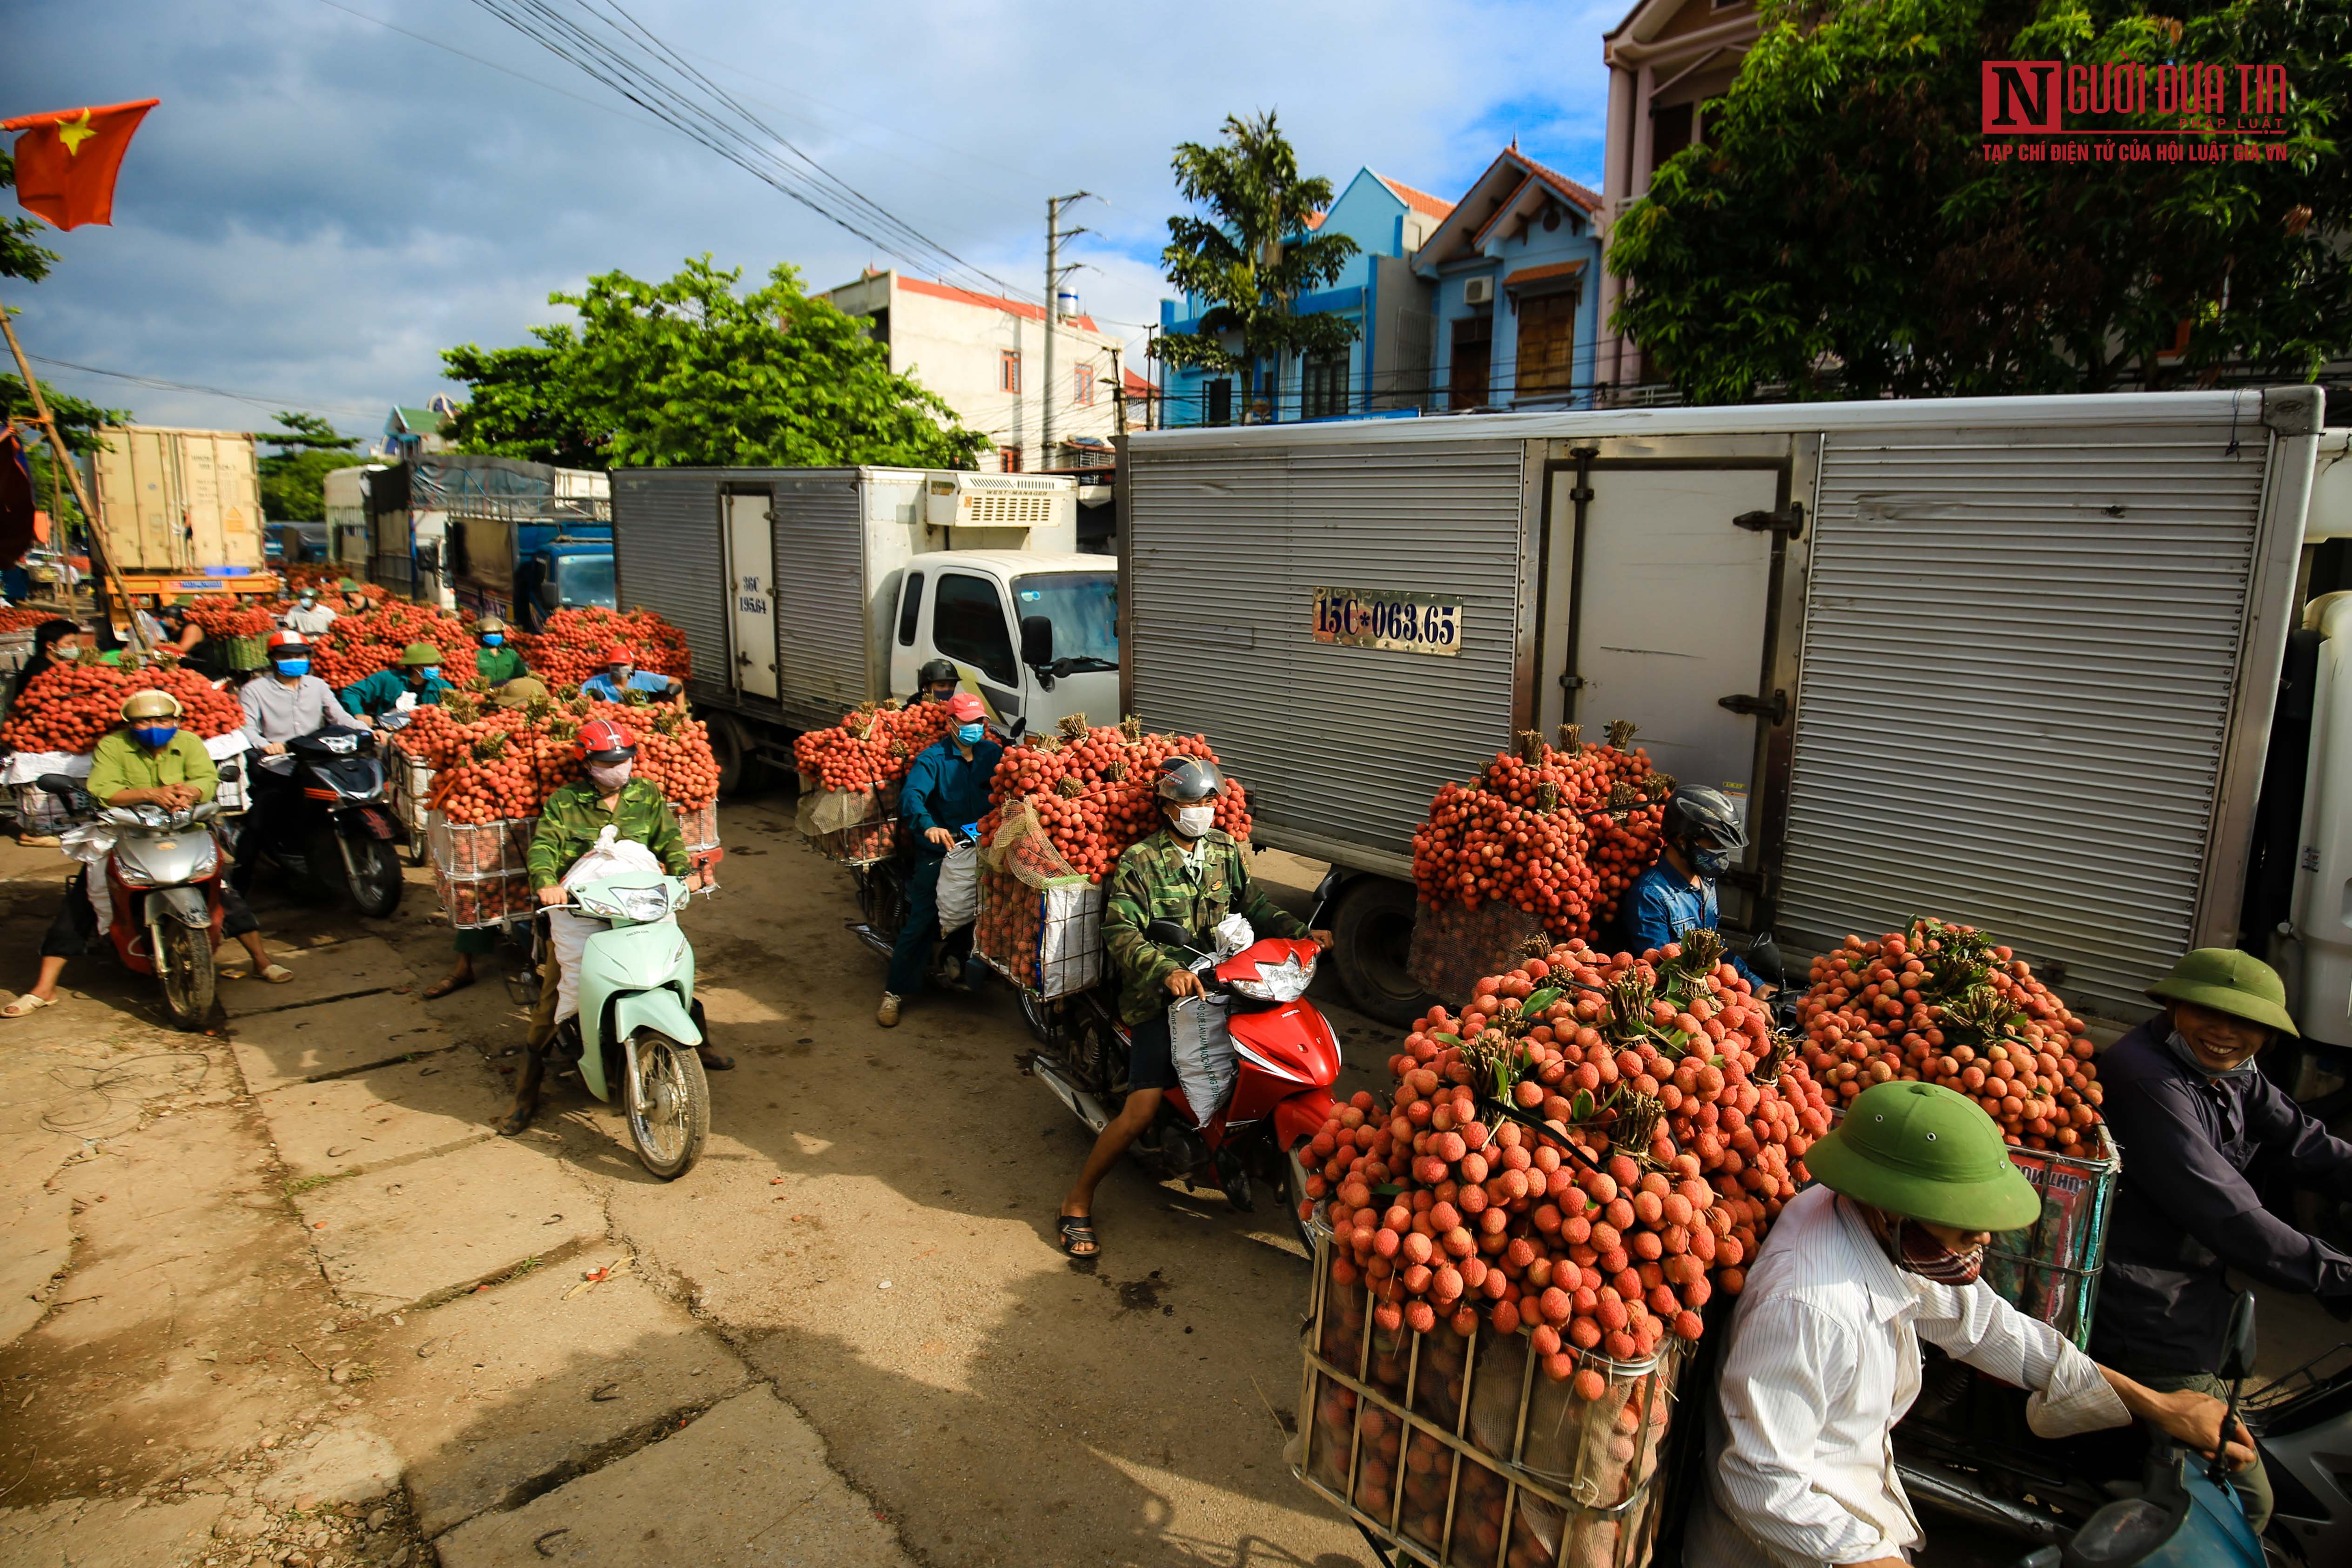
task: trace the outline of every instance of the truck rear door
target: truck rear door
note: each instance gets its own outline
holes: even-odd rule
[[[734,687],[746,693],[775,700],[779,693],[775,602],[772,579],[775,557],[773,512],[769,493],[731,493],[725,497],[730,627]]]

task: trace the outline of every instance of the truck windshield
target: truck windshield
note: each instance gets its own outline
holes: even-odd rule
[[[1023,575],[1013,579],[1016,620],[1037,615],[1048,616],[1054,626],[1054,651],[1057,664],[1066,660],[1070,668],[1114,669],[1118,668],[1118,579],[1114,573],[1070,572]]]
[[[567,606],[598,605],[610,608],[616,603],[614,557],[609,554],[579,554],[556,557],[553,563],[553,573],[559,604]]]

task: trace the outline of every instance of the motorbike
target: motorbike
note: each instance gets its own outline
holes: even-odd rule
[[[861,920],[846,922],[849,931],[869,951],[887,961],[892,956],[898,933],[905,926],[908,910],[907,879],[913,868],[908,858],[896,853],[873,862],[850,867]],[[964,975],[967,942],[944,938],[934,944],[929,973],[930,983],[943,991],[965,990]],[[957,838],[958,848],[972,841],[970,831]]]
[[[552,906],[606,921],[605,929],[589,935],[579,968],[579,1012],[562,1025],[550,1048],[551,1065],[573,1067],[591,1093],[609,1104],[618,1096],[634,1148],[646,1169],[663,1180],[675,1180],[693,1167],[704,1148],[709,1128],[709,1090],[696,1047],[708,1037],[704,1009],[694,994],[695,965],[692,945],[672,918],[693,896],[685,880],[664,875],[625,873],[575,887],[572,902]]]
[[[2137,1479],[2119,1473],[2109,1458],[2113,1445],[2096,1435],[2051,1443],[1979,1419],[1957,1424],[1933,1405],[1895,1429],[1895,1452],[1904,1488],[1914,1500],[1947,1515],[2033,1544],[2014,1568],[2260,1568],[2271,1563],[2321,1566],[2352,1561],[2352,1497],[2340,1458],[2352,1450],[2352,1363],[2342,1345],[2250,1397],[2242,1392],[2254,1362],[2254,1299],[2241,1294],[2231,1316],[2219,1375],[2231,1384],[2231,1411],[2246,1418],[2278,1498],[2266,1539],[2254,1536],[2224,1468],[2154,1435]],[[2021,1411],[2019,1391],[1996,1388],[1993,1397]],[[2344,1362],[2324,1376],[2317,1368],[2336,1359]]]
[[[1215,1186],[1243,1213],[1254,1208],[1254,1179],[1266,1180],[1280,1192],[1305,1240],[1306,1170],[1296,1151],[1339,1109],[1330,1090],[1342,1063],[1339,1044],[1328,1021],[1304,995],[1315,973],[1318,951],[1312,941],[1256,937],[1245,920],[1230,915],[1210,952],[1193,946],[1194,936],[1174,921],[1155,921],[1146,929],[1153,941],[1180,954],[1211,997],[1223,1005],[1236,1058],[1236,1076],[1225,1103],[1204,1117],[1177,1088],[1163,1094],[1159,1112],[1129,1151],[1157,1179]],[[1118,1012],[1116,983],[1109,982],[1055,1002],[1024,996],[1024,1010],[1042,1044],[1026,1067],[1095,1134],[1103,1131],[1126,1098],[1132,1036]]]
[[[269,841],[259,846],[261,856],[297,882],[325,900],[346,896],[363,916],[383,920],[396,911],[405,886],[397,848],[405,838],[387,802],[379,737],[370,730],[330,726],[285,742],[294,763],[291,779],[299,799],[278,818]],[[237,838],[251,829],[248,819],[233,831]]]
[[[109,934],[120,961],[131,972],[158,977],[170,1016],[184,1031],[203,1028],[213,1007],[216,982],[215,949],[222,935],[221,850],[209,824],[223,809],[211,802],[175,811],[151,804],[121,807],[102,805],[74,779],[53,773],[37,780],[41,788],[62,804],[81,835],[100,834],[111,844],[99,861],[86,862],[86,875],[102,878],[110,899]]]

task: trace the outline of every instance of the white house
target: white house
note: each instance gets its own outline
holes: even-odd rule
[[[873,271],[828,293],[831,302],[847,314],[866,318],[876,338],[888,345],[890,370],[909,375],[952,407],[964,425],[985,435],[996,449],[995,467],[1007,473],[1109,466],[1124,365],[1118,363],[1123,342],[1083,314],[1064,314],[1055,329],[1053,386],[1045,385],[1045,311],[1042,302],[977,293],[890,270]],[[1053,398],[1055,454],[1041,451],[1045,399]]]

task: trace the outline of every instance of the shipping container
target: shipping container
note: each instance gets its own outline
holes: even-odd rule
[[[2307,542],[2344,526],[2307,516],[2323,432],[2315,387],[2262,391],[1614,411],[1170,431],[1129,437],[1120,468],[1123,705],[1154,728],[1205,731],[1251,792],[1258,838],[1341,868],[1339,972],[1360,1004],[1393,1018],[1426,1004],[1403,966],[1414,912],[1411,840],[1441,784],[1471,777],[1519,731],[1630,721],[1660,770],[1743,801],[1752,847],[1724,885],[1727,926],[1775,933],[1798,956],[1928,913],[1988,928],[2043,965],[2072,1003],[2116,1021],[2146,1015],[2145,987],[2190,946],[2241,942],[2278,952],[2315,1037],[2352,1046],[2346,966],[2301,966],[2294,946],[2319,938],[2351,954],[2352,852],[2332,858],[2341,886],[2294,892],[2287,868],[2313,859],[2293,825],[2347,821],[2352,774],[2298,735],[2265,771]],[[2314,923],[2273,943],[2292,900]],[[2313,724],[2352,714],[2352,685]]]
[[[126,574],[190,575],[214,568],[261,569],[265,563],[255,440],[249,433],[128,426],[101,428],[102,445],[91,459],[94,497],[116,567]]]

